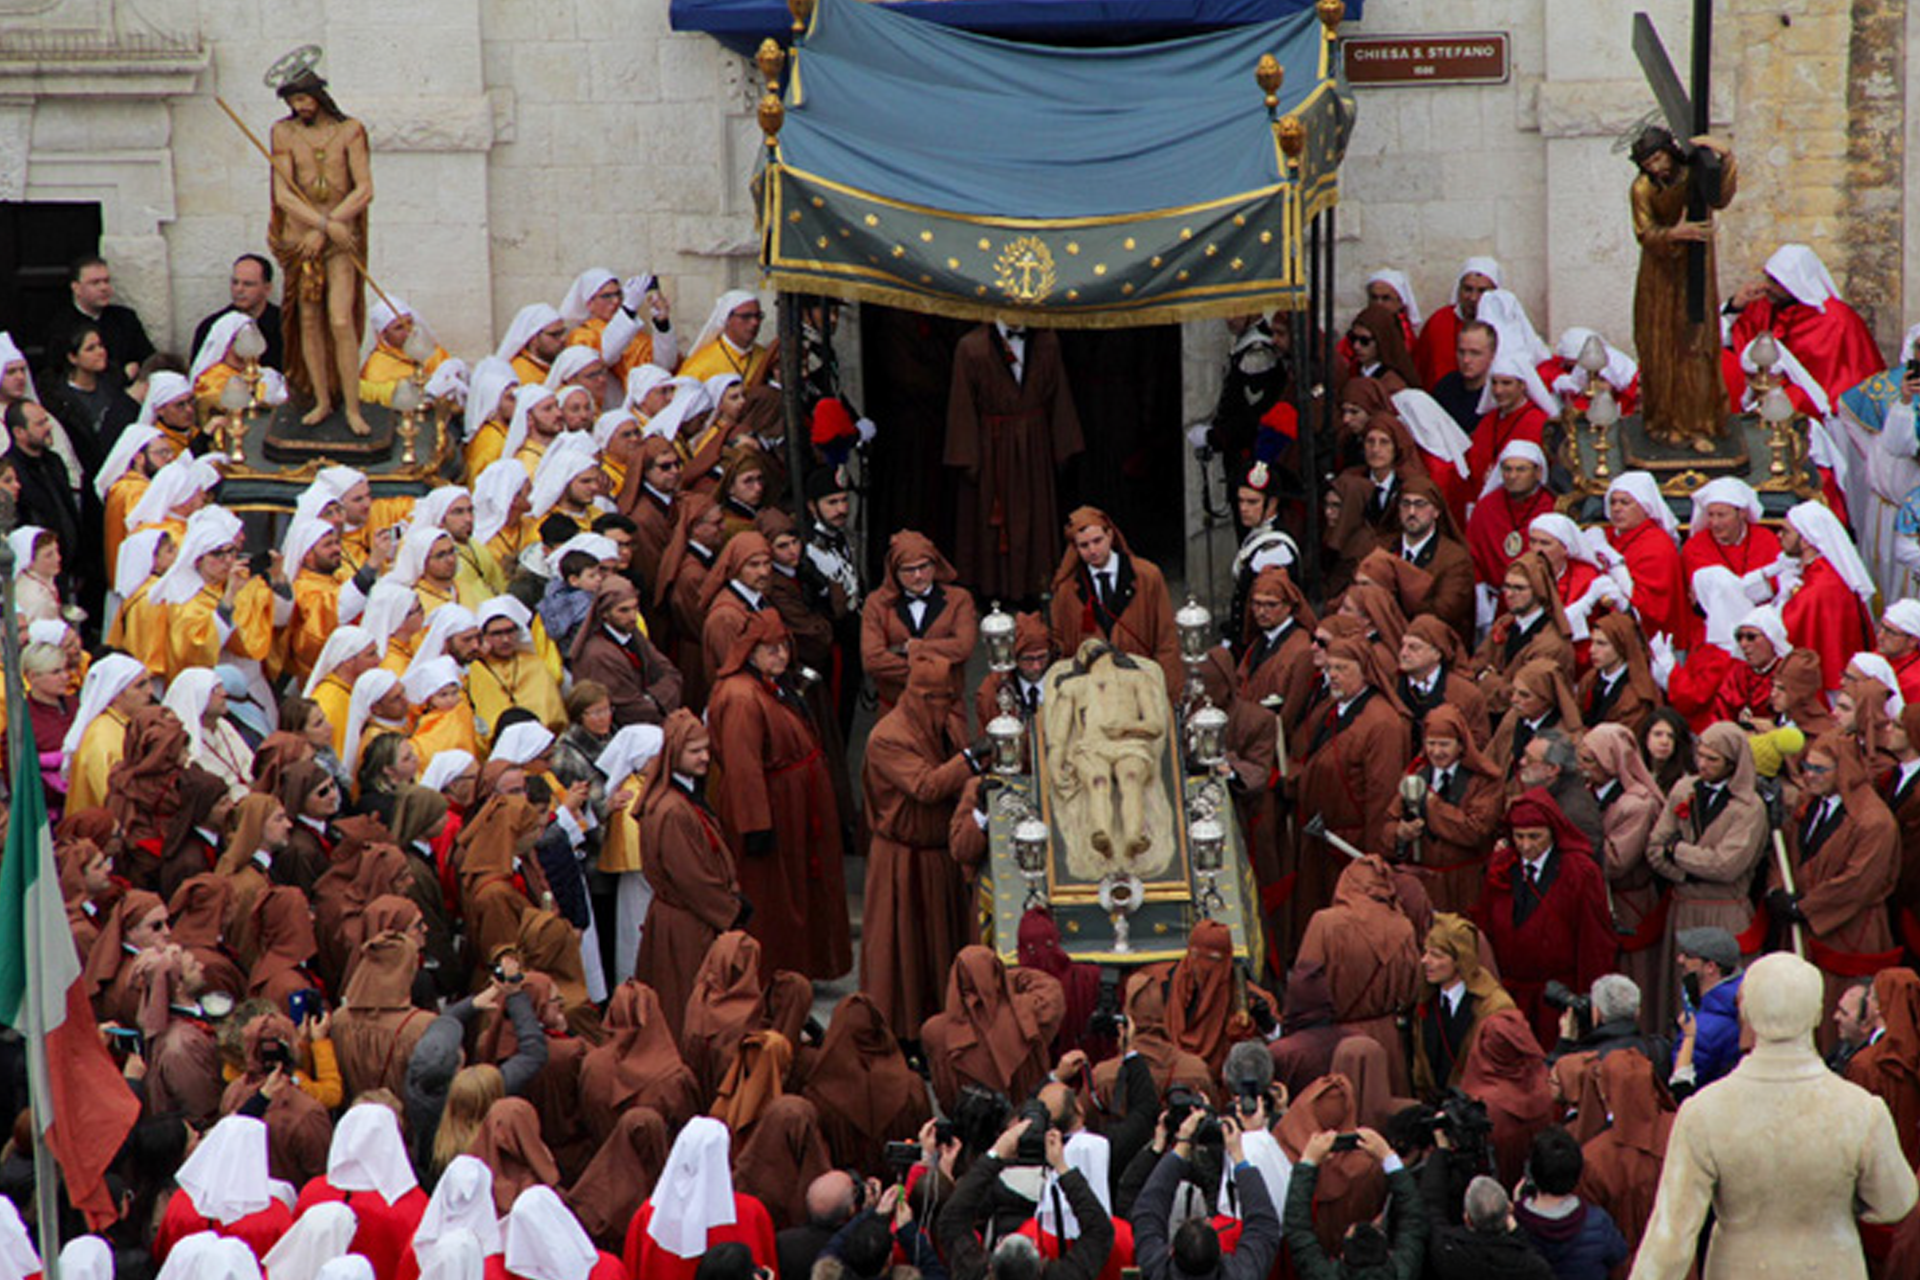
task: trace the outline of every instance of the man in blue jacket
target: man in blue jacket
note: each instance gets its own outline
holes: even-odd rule
[[[1697,982],[1694,1014],[1681,1013],[1672,1077],[1681,1097],[1724,1076],[1737,1064],[1741,1055],[1738,998],[1742,977],[1739,946],[1733,935],[1723,928],[1704,926],[1680,931],[1675,936],[1676,966],[1689,993]]]

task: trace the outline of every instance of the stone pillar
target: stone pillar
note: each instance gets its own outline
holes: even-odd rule
[[[1884,351],[1894,357],[1907,322],[1903,312],[1905,203],[1904,180],[1907,116],[1905,62],[1909,6],[1901,0],[1853,0],[1847,74],[1846,232],[1841,245],[1850,303],[1864,315]]]

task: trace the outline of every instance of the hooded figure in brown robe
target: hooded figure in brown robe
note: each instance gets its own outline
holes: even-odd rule
[[[671,618],[672,663],[681,674],[683,706],[704,705],[709,683],[703,657],[702,637],[703,617],[698,604],[711,565],[720,548],[721,517],[714,499],[707,494],[684,491],[676,498],[674,531],[661,557],[658,577],[654,583],[654,607]]]
[[[683,1061],[655,991],[641,982],[630,979],[614,991],[605,1020],[609,1041],[589,1051],[580,1068],[579,1094],[584,1121],[595,1142],[605,1144],[625,1110],[638,1107],[663,1117],[676,1127],[699,1112],[703,1100],[693,1075]]]
[[[338,990],[348,959],[365,939],[364,913],[367,905],[380,896],[406,893],[412,884],[405,857],[394,845],[385,827],[368,814],[340,821],[335,827],[341,836],[332,866],[316,882],[311,894],[314,921],[320,948],[318,971],[329,988]]]
[[[405,1097],[406,1072],[413,1050],[433,1020],[432,1012],[414,1007],[411,996],[419,961],[419,948],[415,938],[405,933],[388,932],[375,935],[361,944],[351,977],[343,991],[343,1007],[331,1016],[331,1036],[348,1095],[355,1096],[370,1089],[387,1088]]]
[[[553,1155],[541,1137],[540,1120],[532,1105],[522,1098],[510,1097],[496,1100],[488,1110],[468,1152],[491,1169],[494,1206],[500,1215],[506,1215],[521,1192],[535,1185],[557,1187],[561,1176]]]
[[[626,471],[625,482],[615,501],[617,509],[636,524],[631,563],[637,571],[648,595],[642,602],[652,635],[665,644],[670,632],[670,621],[652,598],[660,579],[661,561],[674,530],[679,498],[676,492],[657,493],[646,480],[648,470],[665,457],[680,463],[672,442],[660,436],[644,437]]]
[[[604,1042],[605,1034],[599,1013],[588,993],[579,931],[558,912],[539,908],[522,916],[516,947],[524,966],[548,977],[558,992],[569,1033],[594,1044]]]
[[[879,1168],[884,1161],[884,1143],[914,1136],[931,1114],[923,1080],[908,1065],[891,1028],[871,998],[858,991],[844,998],[836,1008],[819,1051],[812,1058],[805,1077],[804,1096],[815,1104],[825,1139],[837,1165],[861,1169]]]
[[[765,1027],[767,1020],[767,986],[806,982],[804,978],[785,971],[775,972],[772,985],[763,980],[763,953],[758,941],[742,931],[732,931],[717,937],[695,975],[680,1034],[682,1056],[693,1073],[703,1099],[712,1097],[730,1068],[739,1045],[746,1036]]]
[[[470,946],[476,956],[490,960],[500,947],[517,945],[522,918],[533,910],[546,886],[536,857],[529,856],[544,824],[544,815],[530,806],[523,796],[494,796],[488,799],[474,819],[460,831],[455,843],[461,910]]]
[[[130,879],[152,885],[168,899],[190,877],[212,870],[221,851],[211,836],[223,823],[229,804],[229,783],[194,763],[184,764],[165,804],[169,810],[157,848],[157,860],[150,857],[157,843],[151,838],[127,849]]]
[[[708,1114],[726,1124],[736,1141],[743,1141],[750,1135],[768,1106],[786,1094],[786,1081],[794,1059],[793,1042],[777,1031],[762,1028],[743,1037],[714,1095]]]
[[[1387,809],[1394,830],[1397,855],[1410,859],[1418,841],[1418,860],[1399,863],[1399,871],[1417,877],[1436,911],[1465,912],[1477,903],[1484,878],[1484,867],[1505,809],[1505,785],[1498,768],[1476,745],[1467,719],[1456,705],[1440,704],[1426,713],[1422,753],[1408,766],[1408,776],[1419,775],[1427,784],[1423,816],[1416,825],[1409,820],[1407,803],[1397,790]],[[1447,763],[1439,764],[1435,752],[1444,752]],[[1439,747],[1427,745],[1438,738]]]
[[[1062,654],[1075,654],[1084,640],[1099,637],[1123,652],[1158,663],[1166,677],[1169,696],[1175,698],[1185,682],[1171,599],[1163,574],[1154,564],[1132,553],[1123,535],[1105,511],[1083,506],[1070,513],[1065,527],[1066,549],[1053,576],[1049,621],[1054,648]],[[1085,553],[1080,541],[1091,538],[1094,545]],[[1102,561],[1097,570],[1089,556]]]
[[[249,968],[259,955],[252,914],[259,898],[276,883],[284,883],[271,875],[290,853],[294,834],[303,830],[300,823],[281,824],[279,815],[293,816],[274,795],[257,794],[245,797],[235,809],[231,834],[214,872],[231,886],[224,931],[227,944],[241,965]],[[290,834],[278,850],[270,846],[269,828],[276,830],[286,824]],[[289,776],[310,769],[319,772],[319,765],[308,762],[291,767]]]
[[[113,815],[129,854],[130,877],[134,869],[133,850],[149,843],[151,860],[146,862],[155,879],[143,884],[138,876],[131,876],[141,888],[158,890],[158,855],[170,818],[179,805],[177,789],[187,761],[189,742],[185,729],[170,709],[155,704],[135,713],[128,725],[122,757],[110,770],[106,806]]]
[[[890,537],[883,581],[871,592],[862,608],[860,652],[864,669],[873,679],[882,714],[893,707],[909,684],[909,647],[936,654],[952,664],[954,693],[958,696],[966,662],[973,652],[978,633],[978,611],[971,594],[953,585],[957,574],[928,538],[914,530],[900,530]],[[902,583],[901,567],[925,564],[931,566],[931,582],[917,596]]]
[[[1484,696],[1469,674],[1469,663],[1461,640],[1443,623],[1428,615],[1410,619],[1400,654],[1392,669],[1397,673],[1396,690],[1417,726],[1438,706],[1449,705],[1462,714],[1470,729],[1473,743],[1483,748],[1491,741],[1492,727]],[[1438,665],[1417,682],[1413,674],[1428,659],[1425,651],[1417,647],[1410,651],[1405,642],[1412,637],[1437,656]]]
[[[1296,960],[1288,972],[1281,1013],[1280,1036],[1267,1045],[1275,1065],[1275,1081],[1285,1087],[1288,1097],[1298,1097],[1309,1084],[1331,1071],[1334,1052],[1350,1035],[1336,1022],[1327,973],[1322,962]]]
[[[332,1137],[332,1122],[326,1109],[303,1089],[288,1080],[275,1091],[261,1118],[268,1128],[269,1175],[301,1187],[326,1172]],[[267,1059],[266,1045],[271,1042],[290,1047],[297,1045],[299,1036],[289,1018],[277,1012],[260,1015],[243,1029],[243,1074],[229,1084],[219,1104],[222,1115],[233,1113],[260,1091],[274,1069]]]
[[[896,705],[879,719],[866,741],[862,774],[863,811],[871,830],[870,859],[866,875],[860,981],[896,1032],[910,1037],[935,1011],[948,968],[969,935],[969,910],[962,873],[948,852],[948,826],[956,800],[976,769],[965,749],[964,724],[955,709],[954,668],[943,653],[915,645],[907,684]]]
[[[613,1130],[563,1198],[599,1249],[618,1253],[634,1216],[650,1196],[666,1162],[669,1148],[667,1123],[657,1110],[634,1104],[619,1113]]]
[[[1525,750],[1532,738],[1551,729],[1575,738],[1585,729],[1571,683],[1559,665],[1550,659],[1535,659],[1520,666],[1511,673],[1508,708],[1496,728],[1487,753],[1507,781],[1509,791],[1516,795],[1523,787],[1518,777]]]
[[[801,1097],[790,1095],[771,1099],[760,1112],[751,1132],[741,1139],[736,1129],[732,1165],[735,1191],[757,1197],[765,1206],[777,1231],[807,1224],[806,1195],[814,1180],[834,1167],[820,1128],[815,1104]]]
[[[1512,673],[1532,660],[1551,659],[1570,680],[1575,672],[1575,660],[1571,632],[1550,565],[1542,554],[1530,551],[1517,556],[1507,570],[1510,578],[1517,572],[1524,577],[1534,606],[1521,617],[1505,611],[1494,622],[1473,659],[1473,674],[1485,697],[1490,715],[1504,716],[1508,703],[1508,686]]]
[[[1276,1012],[1277,1000],[1249,983],[1237,992],[1232,934],[1226,925],[1210,919],[1197,922],[1190,931],[1186,953],[1168,972],[1166,1011],[1168,1031],[1175,1044],[1205,1061],[1212,1072],[1218,1073],[1232,1044],[1258,1035],[1248,1008],[1254,999],[1264,1000]]]
[[[1129,1022],[1130,1048],[1146,1060],[1160,1097],[1176,1084],[1219,1100],[1220,1089],[1204,1060],[1176,1045],[1168,1032],[1165,983],[1156,973],[1140,970],[1127,977],[1121,1008]],[[1122,1059],[1118,1055],[1096,1065],[1093,1074],[1094,1091],[1102,1106],[1110,1111],[1117,1101],[1115,1090]]]
[[[1299,755],[1295,781],[1296,813],[1303,819],[1320,815],[1328,830],[1364,852],[1384,852],[1391,848],[1386,816],[1412,751],[1410,723],[1375,649],[1356,639],[1338,640],[1326,653],[1328,675],[1335,682],[1329,705],[1307,727],[1303,742],[1289,743]],[[1294,897],[1295,918],[1304,924],[1313,912],[1330,903],[1332,886],[1348,857],[1326,843],[1302,838],[1299,877]]]
[[[228,880],[211,871],[189,878],[177,888],[168,904],[171,942],[193,953],[204,974],[203,991],[221,991],[237,1000],[244,996],[246,984],[244,974],[222,940],[232,891]],[[91,842],[82,842],[81,849],[93,849]]]
[[[1772,673],[1772,701],[1776,722],[1799,727],[1809,741],[1837,730],[1838,726],[1828,700],[1820,653],[1806,649],[1795,649],[1782,657]]]
[[[1386,1181],[1378,1163],[1364,1151],[1331,1152],[1320,1164],[1312,1202],[1313,1228],[1324,1249],[1336,1249],[1350,1226],[1375,1217],[1385,1202]],[[1352,1132],[1359,1123],[1358,1095],[1351,1081],[1340,1075],[1328,1075],[1312,1083],[1292,1101],[1273,1135],[1290,1161],[1297,1163],[1313,1135],[1323,1131]]]
[[[1641,988],[1643,1025],[1664,1027],[1672,1020],[1672,970],[1660,968],[1667,909],[1665,883],[1656,877],[1647,862],[1648,838],[1663,809],[1663,798],[1641,756],[1635,736],[1621,723],[1609,722],[1589,728],[1578,749],[1579,762],[1601,811],[1603,840],[1601,864],[1607,879],[1619,951],[1618,968]]]
[[[754,614],[773,607],[762,592],[757,600],[750,599],[735,583],[750,560],[764,560],[767,572],[771,567],[771,550],[766,538],[750,529],[730,537],[709,569],[697,601],[703,619],[702,632],[703,669],[716,681],[721,668],[733,651],[734,645]]]
[[[586,1041],[568,1033],[564,999],[557,983],[545,973],[529,970],[524,979],[525,990],[541,1022],[546,1039],[547,1060],[521,1094],[538,1114],[541,1137],[565,1178],[576,1178],[596,1149],[583,1114],[580,1084],[585,1058],[592,1046]],[[514,1025],[504,1010],[497,1010],[479,1033],[479,1061],[503,1064],[519,1050]]]
[[[1534,1135],[1553,1122],[1555,1106],[1543,1052],[1525,1016],[1517,1009],[1505,1009],[1489,1014],[1480,1025],[1467,1054],[1459,1082],[1461,1090],[1485,1103],[1492,1126],[1490,1145],[1501,1182],[1509,1185],[1521,1178]]]
[[[617,725],[657,724],[681,705],[682,676],[639,626],[630,627],[624,634],[608,625],[607,616],[610,610],[630,601],[638,604],[639,594],[631,582],[621,576],[606,577],[572,642],[568,666],[575,683],[593,679],[607,689]]]
[[[278,797],[293,824],[284,850],[273,855],[274,870],[262,869],[277,883],[292,884],[309,892],[329,866],[334,840],[329,820],[308,817],[309,805],[316,793],[331,792],[330,815],[339,811],[342,801],[339,785],[323,765],[313,758],[300,758],[289,763],[278,773],[276,785],[266,795]],[[241,801],[236,822],[236,836],[242,830],[252,798]],[[252,849],[238,852],[242,860],[253,856]],[[236,841],[230,838],[227,852],[234,853]]]
[[[957,472],[955,545],[963,578],[985,596],[1018,601],[1038,596],[1046,587],[1050,538],[1057,523],[1057,472],[1085,448],[1056,334],[984,323],[963,336],[956,348],[947,411],[943,464]]]
[[[254,910],[255,932],[261,954],[250,970],[247,995],[271,1000],[277,1007],[286,1008],[293,993],[317,989],[309,967],[317,953],[313,916],[303,894],[289,886],[275,886],[260,897]]]
[[[1783,888],[1777,859],[1770,861],[1766,905],[1784,937],[1787,922],[1801,923],[1810,960],[1826,974],[1826,1010],[1830,1011],[1847,982],[1899,962],[1887,922],[1885,904],[1897,883],[1899,870],[1898,826],[1872,781],[1855,743],[1836,731],[1813,740],[1802,759],[1807,798],[1785,832],[1796,885],[1791,894]],[[1834,1034],[1830,1019],[1823,1019],[1820,1039],[1824,1046]],[[1814,773],[1824,761],[1829,772]]]
[[[694,978],[716,937],[741,923],[745,909],[736,877],[736,858],[719,819],[706,804],[701,786],[706,770],[709,736],[697,715],[684,709],[671,714],[663,727],[663,747],[642,773],[645,781],[640,804],[640,839],[647,858],[646,873],[655,895],[643,929],[634,974],[657,993],[668,1027],[678,1041]]]
[[[1671,885],[1672,893],[1661,951],[1660,972],[1674,973],[1675,937],[1682,931],[1698,927],[1720,927],[1738,936],[1753,923],[1753,905],[1750,891],[1759,861],[1770,856],[1770,824],[1765,802],[1756,791],[1754,761],[1745,730],[1729,721],[1707,726],[1696,744],[1696,754],[1704,752],[1713,756],[1718,777],[1702,771],[1689,772],[1672,786],[1648,839],[1647,862],[1653,872]]]
[[[1887,1105],[1909,1164],[1920,1165],[1920,975],[1905,967],[1883,970],[1874,977],[1872,992],[1884,1026],[1884,1034],[1856,1052],[1846,1068],[1846,1078],[1882,1099]]]
[[[1336,886],[1333,905],[1314,914],[1298,953],[1298,961],[1324,965],[1336,1019],[1351,1033],[1374,1038],[1388,1055],[1391,1089],[1402,1096],[1411,1092],[1411,1080],[1397,1023],[1412,1006],[1420,982],[1419,951],[1411,922],[1401,910],[1391,873],[1381,857],[1370,855],[1347,865]]]
[[[99,1021],[113,1021],[126,1028],[136,1025],[141,994],[136,980],[142,967],[141,951],[129,936],[159,913],[164,918],[166,905],[156,894],[133,888],[122,897],[103,924],[82,970],[82,979]]]
[[[108,844],[117,844],[110,817],[103,808],[87,811],[89,835],[74,829],[71,814],[62,822],[55,853],[61,891],[79,960],[83,965],[102,922],[126,885],[111,875],[112,857],[107,848]],[[106,888],[96,896],[98,881],[90,888],[87,871],[90,865],[107,872]]]
[[[1366,639],[1379,653],[1382,668],[1389,673],[1397,673],[1400,646],[1409,625],[1390,587],[1357,581],[1342,597],[1339,612],[1359,618],[1367,625]]]
[[[839,818],[823,749],[802,701],[782,679],[791,656],[788,634],[776,611],[753,613],[720,666],[706,715],[713,743],[714,803],[730,844],[743,855],[738,867],[742,891],[755,910],[746,925],[766,950],[769,968],[791,969],[816,979],[838,978],[852,967]]]
[[[1360,562],[1381,544],[1379,537],[1367,520],[1366,514],[1373,487],[1370,480],[1360,475],[1344,474],[1335,477],[1322,493],[1324,528],[1321,551],[1322,571],[1321,586],[1325,599],[1331,600],[1344,593],[1352,584]]]
[[[1427,932],[1422,960],[1423,980],[1414,1012],[1412,1078],[1417,1095],[1428,1100],[1459,1084],[1468,1058],[1483,1022],[1495,1012],[1516,1008],[1513,999],[1500,984],[1497,974],[1483,963],[1483,941],[1478,927],[1465,916],[1439,912]],[[1461,984],[1456,1005],[1450,995],[1455,983]]]
[[[145,1102],[150,1115],[177,1113],[202,1130],[218,1117],[223,1089],[220,1055],[211,1024],[196,1011],[195,994],[189,988],[189,970],[196,958],[184,952],[167,957],[146,974],[139,1029],[147,1038],[145,1087]]]
[[[792,537],[800,559],[794,567],[784,566],[776,554],[764,595],[786,625],[792,639],[793,661],[822,677],[806,684],[803,695],[811,721],[825,753],[828,773],[833,782],[836,809],[844,826],[851,824],[856,813],[844,733],[839,717],[836,687],[846,676],[848,664],[841,661],[848,656],[857,670],[857,655],[845,654],[837,647],[836,625],[847,613],[844,588],[822,576],[806,551],[794,518],[782,509],[768,507],[755,516],[755,530],[772,545]]]
[[[1586,1087],[1580,1110],[1601,1109],[1611,1119],[1606,1128],[1583,1144],[1584,1166],[1576,1194],[1607,1211],[1627,1240],[1630,1252],[1637,1250],[1652,1212],[1675,1110],[1651,1063],[1640,1052],[1614,1052],[1599,1059]]]
[[[990,948],[970,945],[954,959],[948,981],[945,1011],[926,1020],[921,1032],[936,1098],[950,1114],[964,1085],[972,1083],[1017,1099],[1026,1097],[1045,1080],[1049,1070],[1048,1048],[1065,1010],[1065,997],[1057,979],[1036,970],[1020,968],[1009,970]]]
[[[1581,676],[1575,691],[1584,724],[1592,726],[1604,723],[1620,724],[1637,736],[1654,710],[1666,702],[1652,676],[1645,638],[1635,620],[1625,613],[1609,612],[1600,616],[1591,626],[1592,635],[1603,638],[1623,665],[1610,677],[1601,672],[1597,663]]]

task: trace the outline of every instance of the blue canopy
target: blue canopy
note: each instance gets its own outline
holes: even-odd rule
[[[1312,8],[1314,0],[884,0],[888,8],[930,21],[973,31],[1027,39],[1092,40],[1107,44],[1122,39],[1164,38],[1198,31],[1265,21]],[[784,0],[671,0],[670,23],[674,30],[710,33],[740,52],[751,52],[764,37],[786,40],[791,18]],[[1347,17],[1361,17],[1361,0],[1349,0]]]
[[[1016,43],[923,21],[863,0],[822,0],[795,50],[786,83],[784,123],[761,180],[763,258],[781,288],[871,299],[970,317],[1026,312],[1045,325],[1131,324],[1301,304],[1300,228],[1336,199],[1337,166],[1354,118],[1332,36],[1312,10],[1202,35],[1138,46],[1068,49]],[[1276,110],[1267,109],[1253,70],[1270,53],[1285,70]],[[1281,120],[1298,121],[1306,143],[1298,164],[1289,166],[1278,142]]]

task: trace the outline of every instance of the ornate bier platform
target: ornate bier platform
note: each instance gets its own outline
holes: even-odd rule
[[[1212,707],[1192,680],[1170,711],[1161,668],[1144,658],[1115,673],[1108,648],[1090,643],[1046,672],[1042,714],[1024,724],[1010,704],[987,728],[996,760],[987,800],[989,855],[980,879],[977,903],[982,941],[1014,963],[1018,920],[1031,905],[1051,907],[1066,950],[1078,960],[1111,965],[1133,965],[1181,958],[1193,925],[1208,917],[1230,928],[1235,954],[1257,969],[1264,963],[1264,941],[1253,905],[1259,900],[1226,781],[1215,769],[1224,759],[1225,713]],[[993,670],[1012,671],[1012,619],[995,607],[980,627]],[[1191,600],[1179,614],[1183,654],[1191,663],[1203,654],[1213,621]]]

